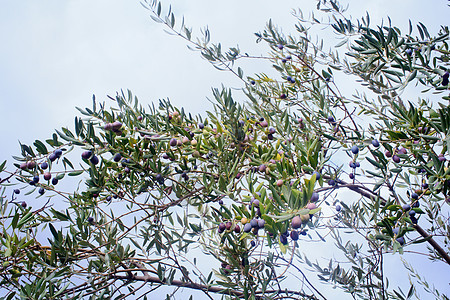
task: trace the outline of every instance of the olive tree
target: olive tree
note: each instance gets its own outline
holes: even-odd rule
[[[165,100],[143,106],[129,90],[98,101],[94,96],[92,108],[78,108],[74,126],[58,129],[46,140],[20,145],[21,153],[12,165],[1,164],[0,280],[4,299],[148,299],[160,294],[160,286],[172,287],[166,298],[174,297],[178,289],[198,290],[197,297],[214,299],[329,299],[321,289],[328,284],[357,299],[407,299],[425,292],[437,298],[448,299],[444,291],[434,288],[408,261],[410,252],[427,256],[429,266],[446,268],[450,264],[448,211],[450,187],[448,161],[450,119],[448,26],[442,26],[439,32],[431,35],[424,24],[412,25],[406,35],[390,23],[372,27],[369,15],[355,22],[347,17],[344,9],[335,1],[318,0],[317,12],[308,19],[296,10],[295,34],[285,35],[271,21],[255,38],[268,47],[267,56],[244,54],[238,47],[224,50],[221,45],[211,43],[208,29],[196,38],[183,21],[179,26],[173,11],[164,12],[161,2],[148,0],[143,4],[154,20],[182,39],[215,67],[232,73],[242,81],[242,93],[233,96],[229,88],[213,89],[214,110],[195,116]],[[387,255],[403,257],[404,268],[412,280],[408,291],[394,286],[382,262]],[[301,249],[308,241],[321,248],[333,249],[340,252],[327,261]],[[244,66],[253,61],[263,61],[274,71],[247,75]],[[341,40],[329,51],[312,35],[316,34],[332,34]],[[359,87],[356,94],[347,94],[340,84],[349,80]],[[402,97],[406,91],[416,93],[417,100]],[[68,191],[62,187],[62,181],[67,182]]]

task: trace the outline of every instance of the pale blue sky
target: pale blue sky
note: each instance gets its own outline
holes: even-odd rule
[[[212,107],[206,98],[211,96],[210,87],[220,87],[223,82],[226,86],[239,87],[241,83],[228,73],[217,71],[197,54],[185,48],[185,42],[163,32],[163,27],[150,19],[149,14],[138,1],[122,0],[83,0],[11,1],[3,0],[0,12],[0,112],[0,134],[2,141],[0,161],[19,153],[18,140],[30,144],[36,139],[47,139],[56,127],[71,126],[76,113],[75,106],[91,106],[92,93],[101,100],[121,89],[130,89],[145,104],[168,96],[175,105],[184,106],[187,111],[200,113]],[[306,13],[314,8],[316,1],[272,1],[264,0],[240,1],[236,0],[224,1],[199,0],[194,1],[166,1],[172,4],[179,21],[185,16],[187,24],[197,32],[208,24],[213,40],[222,42],[224,46],[240,45],[241,49],[248,53],[262,54],[265,48],[255,44],[254,32],[261,31],[269,18],[289,32],[293,31],[295,20],[291,15],[291,9],[299,7]],[[428,26],[430,33],[435,34],[440,25],[449,25],[450,8],[444,0],[421,1],[417,0],[409,1],[394,0],[366,1],[341,1],[350,4],[350,12],[355,19],[370,11],[372,24],[389,15],[394,25],[406,30],[409,18],[414,22],[420,21]],[[448,274],[448,267],[435,277],[435,281],[447,288],[443,274]]]

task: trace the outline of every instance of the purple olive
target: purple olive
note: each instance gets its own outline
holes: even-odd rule
[[[60,149],[56,149],[54,152],[54,153],[57,158],[61,157],[62,154],[62,150]]]
[[[253,218],[250,222],[251,227],[253,228],[257,228],[258,226],[258,220],[254,219]]]
[[[339,212],[340,212],[342,208],[338,203],[335,207],[336,211]]]
[[[265,224],[265,220],[263,219],[259,219],[258,222],[258,226],[260,229],[264,228]]]
[[[44,170],[48,168],[48,163],[47,162],[43,162],[40,166],[42,170],[43,169]]]
[[[243,230],[247,233],[251,231],[252,227],[250,223],[246,223],[244,226]]]
[[[296,216],[292,219],[291,224],[291,225],[293,229],[297,229],[301,227],[302,223],[300,216]]]
[[[48,157],[51,162],[55,161],[57,158],[55,154],[53,153],[51,153]]]
[[[311,197],[310,202],[311,202],[313,203],[318,201],[319,199],[319,194],[317,192],[313,192]]]
[[[299,239],[299,235],[298,231],[294,231],[296,230],[292,231],[291,230],[290,236],[292,240],[297,241]]]
[[[372,141],[372,145],[376,148],[378,148],[380,145],[379,141],[375,139],[373,140]]]
[[[395,240],[399,243],[401,244],[399,245],[404,245],[405,244],[405,240],[404,237],[400,237]]]
[[[21,206],[24,208],[28,207],[27,206],[27,204],[24,200],[22,203],[21,201]]]
[[[42,187],[41,187],[38,192],[39,192],[40,195],[43,195],[45,193],[45,189]]]
[[[356,155],[357,153],[358,155],[359,150],[358,146],[354,145],[351,149],[351,152]]]
[[[238,225],[236,225],[234,229],[234,232],[238,234],[239,232],[240,234],[240,226]]]
[[[392,158],[395,163],[400,163],[400,157],[396,155],[392,155],[394,156]]]
[[[52,177],[50,172],[46,172],[48,173],[44,173],[43,178],[44,176],[44,180],[50,180],[51,178]]]
[[[119,161],[123,158],[122,157],[120,153],[116,153],[113,158],[114,161],[117,162],[121,162]]]
[[[29,161],[28,163],[27,161],[27,168],[30,169],[34,169],[36,165],[37,164],[33,161]]]
[[[224,231],[225,231],[226,227],[225,222],[224,224],[223,222],[219,224],[218,228],[218,232],[221,233]]]
[[[174,147],[177,146],[177,141],[178,143],[177,139],[173,138],[172,138],[169,143],[170,145],[170,146]]]
[[[386,151],[385,154],[385,156],[389,158],[392,157],[392,153],[390,151]]]
[[[58,184],[58,180],[59,182],[58,177],[57,179],[56,177],[52,179],[52,184],[54,185]]]
[[[94,165],[97,165],[99,162],[99,158],[95,155],[90,158],[90,162]]]
[[[81,154],[82,158],[87,160],[88,159],[92,156],[92,151],[88,150],[89,151],[85,151]]]

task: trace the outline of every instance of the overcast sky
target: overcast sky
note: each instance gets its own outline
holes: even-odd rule
[[[83,107],[92,105],[92,93],[100,100],[106,100],[106,95],[115,95],[116,91],[129,89],[145,104],[162,98],[170,98],[173,103],[195,113],[200,113],[212,107],[206,98],[211,96],[211,87],[220,87],[222,83],[232,87],[240,87],[240,82],[227,73],[217,71],[196,53],[188,50],[183,40],[164,33],[163,26],[152,21],[147,10],[136,0],[73,0],[11,1],[3,0],[0,12],[0,112],[0,135],[2,139],[0,161],[19,153],[18,140],[30,144],[36,139],[47,139],[56,127],[73,126],[73,120],[77,113],[75,106]],[[213,40],[222,42],[224,46],[238,46],[246,52],[263,55],[264,47],[255,44],[254,33],[263,29],[269,17],[286,32],[292,32],[295,20],[291,15],[291,9],[300,7],[306,13],[313,10],[316,2],[311,0],[296,1],[240,0],[218,1],[204,0],[190,1],[172,0],[164,3],[172,3],[179,22],[184,14],[187,23],[198,34],[200,29],[207,25],[211,31]],[[408,19],[426,24],[431,34],[435,34],[441,25],[449,25],[450,8],[445,0],[412,0],[408,1],[394,0],[364,1],[354,0],[341,2],[350,4],[350,12],[354,18],[359,18],[369,11],[373,25],[389,14],[394,25],[404,29],[408,28]]]

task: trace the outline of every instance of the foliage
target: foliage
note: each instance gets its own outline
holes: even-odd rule
[[[244,54],[236,47],[223,52],[221,44],[211,44],[208,30],[195,40],[183,21],[178,30],[172,10],[163,16],[161,2],[143,2],[155,21],[165,24],[171,32],[183,38],[216,68],[231,72],[242,79],[247,102],[236,101],[228,89],[213,89],[215,108],[204,116],[194,116],[164,100],[144,108],[131,93],[119,92],[111,104],[93,99],[93,107],[80,109],[73,129],[60,128],[46,141],[36,141],[31,145],[21,144],[21,156],[15,157],[15,169],[8,169],[5,161],[0,168],[2,175],[0,254],[2,262],[0,273],[5,299],[146,298],[163,285],[196,289],[210,298],[239,299],[321,299],[327,297],[308,278],[304,270],[313,270],[321,281],[328,283],[359,299],[407,299],[419,294],[413,278],[437,298],[449,297],[433,288],[405,261],[405,265],[412,278],[408,293],[388,285],[389,274],[384,274],[383,257],[389,253],[424,250],[418,243],[427,243],[426,255],[437,264],[450,264],[448,212],[450,172],[448,165],[450,110],[448,105],[449,31],[445,25],[434,37],[421,22],[416,26],[419,36],[413,36],[413,25],[406,35],[390,24],[372,27],[368,15],[355,23],[345,17],[345,10],[335,1],[318,1],[318,13],[328,19],[323,22],[317,14],[306,20],[298,10],[295,35],[284,35],[269,21],[266,29],[256,35],[257,41],[266,43],[270,49],[266,58]],[[343,254],[328,261],[317,261],[313,254],[300,252],[301,244],[309,240],[322,245],[331,239]],[[278,75],[272,76],[262,73],[246,77],[240,62],[254,59],[268,61]],[[312,42],[311,34],[318,26],[334,33],[340,40],[336,49],[326,52],[322,43]],[[360,86],[358,94],[346,97],[339,85],[354,76]],[[415,101],[403,98],[402,93],[418,91],[410,86],[420,86],[423,97]],[[20,200],[23,193],[35,198],[32,206]],[[69,192],[60,188],[62,180],[70,182]]]

